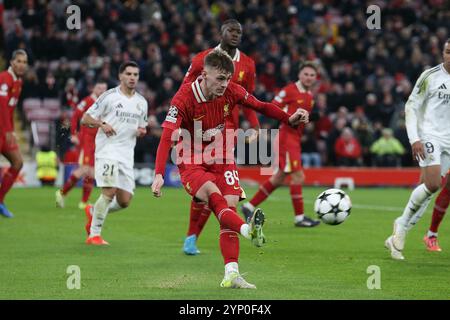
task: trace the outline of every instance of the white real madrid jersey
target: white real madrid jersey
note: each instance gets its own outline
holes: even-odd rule
[[[101,128],[98,130],[95,141],[96,145],[95,154],[95,158],[113,159],[133,167],[134,159],[134,149],[136,142],[138,128],[145,128],[147,125],[147,111],[148,107],[147,102],[143,96],[136,92],[131,98],[122,93],[119,86],[104,92],[86,112],[93,118],[103,121],[112,126],[116,133],[108,138]]]
[[[450,74],[444,67],[442,63],[435,67],[424,71],[417,81],[413,89],[405,106],[407,133],[411,144],[419,140],[424,142],[424,140],[432,138],[440,142],[444,148],[450,148]]]

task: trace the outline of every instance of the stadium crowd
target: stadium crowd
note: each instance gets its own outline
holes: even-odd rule
[[[97,79],[106,80],[109,87],[116,86],[119,63],[129,59],[137,61],[141,69],[141,81],[138,90],[147,100],[149,105],[149,133],[139,140],[136,149],[136,162],[153,162],[163,121],[171,98],[181,83],[193,55],[219,43],[221,22],[229,18],[236,18],[243,26],[243,39],[239,49],[255,59],[257,78],[255,96],[268,102],[286,84],[296,79],[298,64],[305,60],[315,61],[320,67],[320,81],[315,90],[315,107],[320,114],[320,119],[306,127],[302,145],[305,166],[338,165],[366,166],[379,165],[412,166],[411,154],[404,123],[404,104],[417,78],[424,69],[440,63],[443,44],[450,35],[448,29],[450,10],[444,10],[445,2],[441,0],[395,1],[360,1],[352,0],[319,2],[304,0],[263,1],[255,0],[213,1],[201,0],[159,1],[49,0],[12,1],[5,7],[0,40],[5,65],[14,49],[23,48],[29,53],[30,69],[25,78],[22,99],[33,97],[43,98],[52,97],[61,99],[61,119],[57,120],[57,144],[61,158],[70,148],[68,124],[71,111],[81,99],[87,95]],[[81,30],[67,30],[65,8],[71,3],[81,7]],[[368,29],[366,8],[374,3],[382,9],[381,29]],[[260,116],[261,128],[276,128],[278,124]],[[375,144],[383,136],[382,132],[398,142]],[[19,109],[24,125],[29,125],[19,104]]]

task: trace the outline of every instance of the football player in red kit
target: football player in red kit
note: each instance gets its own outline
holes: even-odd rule
[[[193,82],[200,76],[203,69],[203,64],[205,56],[214,49],[221,49],[227,52],[232,58],[234,65],[234,73],[232,76],[231,81],[240,85],[249,93],[253,93],[255,86],[255,64],[252,58],[251,58],[238,49],[242,36],[242,26],[236,19],[228,19],[222,24],[221,31],[221,41],[215,48],[211,48],[203,51],[194,56],[188,71],[184,79],[183,83],[189,83]],[[184,253],[190,255],[195,255],[199,253],[196,243],[200,234],[212,211],[205,204],[192,201],[190,209],[190,216],[189,225],[183,248]],[[235,129],[240,128],[239,118],[241,109],[249,122],[252,129],[259,130],[259,122],[255,111],[248,108],[232,108],[232,120]],[[257,138],[257,130],[249,139],[248,143]]]
[[[183,84],[173,98],[163,126],[163,130],[156,157],[155,176],[152,186],[153,195],[161,197],[161,189],[164,183],[165,164],[174,137],[177,142],[177,163],[185,190],[197,201],[206,202],[218,219],[220,226],[220,246],[225,266],[225,274],[221,287],[255,289],[256,287],[243,279],[238,270],[239,242],[238,234],[252,240],[254,245],[261,246],[265,241],[262,229],[264,222],[264,213],[260,210],[256,209],[248,224],[236,213],[236,206],[242,192],[234,159],[229,147],[234,145],[234,136],[227,139],[228,134],[223,138],[232,116],[232,110],[238,104],[258,111],[269,117],[294,126],[298,125],[301,121],[308,122],[308,112],[300,109],[290,116],[273,104],[261,102],[239,85],[230,81],[234,71],[233,60],[224,50],[214,50],[205,57],[202,75],[192,83]],[[211,148],[211,144],[215,144],[215,148]],[[231,133],[236,130],[231,128]]]
[[[439,245],[438,240],[438,229],[440,224],[443,219],[447,209],[448,209],[450,202],[450,169],[445,178],[445,183],[442,188],[438,196],[436,197],[430,227],[423,239],[426,246],[427,250],[432,251],[443,251]]]
[[[80,149],[79,163],[80,167],[73,171],[71,175],[65,183],[62,189],[56,191],[56,206],[63,208],[65,204],[64,198],[76,184],[80,178],[83,178],[82,197],[81,201],[78,206],[79,208],[84,210],[86,206],[93,188],[94,180],[95,139],[98,128],[90,128],[86,126],[79,126],[79,123],[84,113],[92,106],[99,96],[107,90],[107,84],[104,82],[97,82],[94,87],[92,94],[84,98],[76,107],[72,116],[71,125],[72,142],[78,145]]]
[[[28,67],[28,57],[26,51],[19,49],[13,52],[9,67],[7,70],[0,73],[0,148],[1,152],[7,159],[11,165],[2,178],[0,190],[0,214],[10,218],[14,216],[7,208],[4,203],[5,196],[11,188],[23,165],[23,159],[17,143],[14,131],[14,110],[19,99],[23,84],[22,79]]]
[[[261,203],[277,188],[282,185],[286,177],[290,175],[290,191],[295,217],[295,226],[300,227],[313,227],[318,225],[319,221],[314,220],[304,215],[304,206],[302,192],[302,185],[304,181],[304,174],[302,169],[301,154],[301,138],[304,127],[303,124],[297,128],[291,128],[285,124],[281,124],[277,141],[279,142],[278,150],[277,156],[277,170],[259,189],[253,198],[241,207],[242,212],[247,219],[250,218],[255,208]],[[293,113],[299,108],[306,109],[310,114],[313,106],[313,97],[310,90],[316,81],[317,75],[317,68],[312,62],[306,62],[300,66],[297,82],[288,85],[281,90],[272,102],[277,105],[289,114]]]

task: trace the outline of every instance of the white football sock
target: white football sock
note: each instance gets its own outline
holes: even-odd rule
[[[115,196],[109,205],[108,208],[108,213],[115,212],[123,209],[123,207],[121,207],[117,201],[117,199]]]
[[[250,230],[251,232],[249,224],[243,224],[240,229],[240,234],[243,236],[248,239],[251,239]]]
[[[300,222],[302,222],[304,219],[304,214],[299,214],[301,215],[295,215],[294,221],[295,223]]]
[[[427,237],[436,237],[436,238],[438,237],[438,233],[437,232],[433,232],[429,230],[427,233]]]
[[[421,209],[422,205],[426,202],[428,198],[431,198],[432,194],[426,187],[425,184],[421,184],[415,188],[411,194],[410,198],[406,206],[402,215],[398,219],[397,217],[397,222],[401,224],[405,229],[408,225],[408,224],[415,213],[416,214]]]
[[[431,195],[430,197],[425,200],[425,201],[414,215],[413,215],[408,223],[407,227],[407,231],[411,230],[417,223],[423,215],[425,212],[432,198]]]
[[[236,262],[230,262],[225,265],[225,278],[226,278],[232,273],[239,273],[238,263]]]
[[[90,237],[98,236],[101,234],[101,230],[107,215],[108,211],[108,207],[113,199],[108,198],[102,194],[100,196],[94,205],[92,222],[90,232]]]

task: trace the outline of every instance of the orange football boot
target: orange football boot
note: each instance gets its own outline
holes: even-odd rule
[[[428,251],[434,251],[438,252],[442,251],[438,243],[437,237],[428,237],[426,234],[423,239],[424,242]]]
[[[99,246],[104,245],[108,245],[110,244],[106,241],[100,236],[93,236],[95,237],[90,237],[86,240],[86,244],[91,245],[97,245]]]

